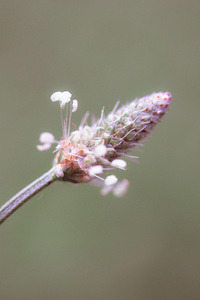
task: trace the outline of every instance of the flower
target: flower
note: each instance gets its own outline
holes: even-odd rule
[[[56,92],[51,95],[52,102],[58,101],[60,104],[63,135],[61,141],[55,141],[54,136],[47,132],[42,133],[40,137],[40,141],[42,145],[37,146],[38,150],[42,151],[50,148],[53,143],[57,143],[55,152],[57,152],[54,160],[55,170],[54,172],[58,179],[64,181],[69,181],[75,183],[94,182],[94,179],[98,179],[102,186],[102,195],[112,191],[115,196],[123,196],[128,189],[129,183],[127,179],[118,182],[116,175],[109,175],[105,178],[99,175],[115,168],[126,170],[127,162],[119,157],[136,158],[135,156],[127,155],[127,152],[141,145],[141,141],[148,135],[168,110],[171,102],[171,94],[167,92],[154,93],[150,95],[133,101],[117,109],[119,103],[118,101],[112,112],[106,117],[103,108],[100,118],[90,126],[86,124],[88,116],[88,113],[84,117],[79,128],[70,133],[70,129],[72,113],[76,111],[78,107],[78,102],[75,98],[71,103],[71,93],[66,91],[62,92]],[[70,109],[66,108],[66,114],[63,118],[63,108],[70,103]]]

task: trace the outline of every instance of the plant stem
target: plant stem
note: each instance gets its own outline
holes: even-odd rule
[[[34,181],[19,192],[9,200],[1,207],[0,208],[0,224],[1,224],[15,211],[27,201],[40,191],[58,179],[55,175],[54,172],[54,167],[48,171]]]

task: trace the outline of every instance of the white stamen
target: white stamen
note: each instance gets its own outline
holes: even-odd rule
[[[78,102],[75,98],[72,102],[72,112],[75,112],[78,108]]]
[[[59,101],[60,101],[60,100],[62,93],[63,92],[57,91],[59,92],[54,92],[51,96],[50,98],[52,102]]]
[[[39,141],[43,144],[50,143],[50,144],[54,143],[55,139],[53,135],[49,132],[44,132],[40,134]]]
[[[72,95],[69,91],[65,91],[63,92],[62,93],[60,99],[60,104],[61,108],[64,108],[65,104],[71,101],[71,97]]]
[[[36,146],[39,151],[43,151],[48,150],[51,148],[52,144],[48,143],[46,143],[42,145],[38,145]]]
[[[125,161],[121,159],[116,159],[111,162],[111,166],[121,169],[125,169],[127,165],[126,161]]]
[[[102,144],[103,145],[99,145],[95,147],[94,152],[95,156],[97,157],[104,156],[106,154],[107,150],[106,146]]]
[[[128,190],[129,186],[129,181],[126,179],[123,180],[116,185],[113,189],[113,194],[118,197],[121,197],[125,195]]]
[[[68,91],[61,92],[59,91],[54,93],[53,93],[50,98],[52,102],[59,101],[60,103],[60,107],[63,108],[64,108],[65,104],[71,101],[71,98],[72,94]]]
[[[90,167],[89,171],[89,175],[92,176],[96,175],[97,174],[103,173],[103,167],[99,165],[95,166]]]
[[[115,184],[118,180],[116,176],[114,175],[110,175],[108,176],[107,176],[105,180],[105,184],[106,186]]]

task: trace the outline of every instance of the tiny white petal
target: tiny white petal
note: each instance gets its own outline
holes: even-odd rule
[[[72,112],[75,112],[78,108],[78,102],[75,98],[72,102]]]
[[[42,145],[38,145],[36,146],[39,151],[43,151],[48,150],[51,148],[51,144],[47,143],[46,143]]]
[[[51,96],[50,98],[52,102],[59,101],[60,101],[60,100],[62,93],[63,92],[57,91],[59,92],[54,92]]]
[[[113,189],[113,194],[118,197],[121,197],[125,195],[128,190],[130,184],[128,180],[126,179],[123,180],[116,185]]]
[[[104,156],[106,154],[107,150],[106,146],[102,144],[103,145],[99,145],[95,147],[94,152],[95,156],[97,157]]]
[[[110,175],[106,177],[105,182],[104,182],[106,186],[115,184],[118,180],[116,176],[114,175]]]
[[[64,176],[64,174],[61,164],[57,164],[54,169],[54,174],[59,178]]]
[[[95,166],[90,167],[89,171],[89,175],[92,176],[96,175],[97,174],[103,173],[103,167],[99,165]]]
[[[55,139],[53,135],[54,134],[52,134],[49,132],[44,132],[40,134],[39,141],[44,144],[48,143],[52,144],[50,143],[54,143]]]
[[[121,159],[116,159],[111,162],[111,166],[122,169],[125,169],[127,165],[126,161],[125,161]]]

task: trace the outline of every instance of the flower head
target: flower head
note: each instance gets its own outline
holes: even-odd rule
[[[53,102],[58,101],[60,104],[63,135],[61,140],[57,142],[50,133],[43,133],[40,137],[40,141],[43,145],[38,146],[38,150],[46,150],[50,148],[53,143],[57,143],[56,150],[56,156],[54,160],[55,170],[55,174],[60,180],[69,181],[76,183],[91,182],[97,179],[101,182],[103,187],[102,194],[106,194],[112,190],[114,195],[119,196],[123,196],[127,190],[129,185],[128,180],[118,181],[116,175],[110,175],[104,178],[98,175],[115,168],[126,170],[127,163],[119,157],[132,157],[125,153],[140,145],[140,143],[152,130],[162,117],[168,110],[171,100],[171,94],[167,92],[154,93],[148,96],[133,101],[117,110],[118,102],[111,113],[106,117],[103,109],[99,120],[90,126],[85,125],[88,115],[84,117],[79,128],[70,134],[70,128],[72,112],[76,111],[78,107],[78,101],[75,99],[71,102],[71,93],[65,91],[52,94],[51,99]],[[66,107],[66,114],[63,118],[63,111],[66,105],[70,105],[70,108]]]

